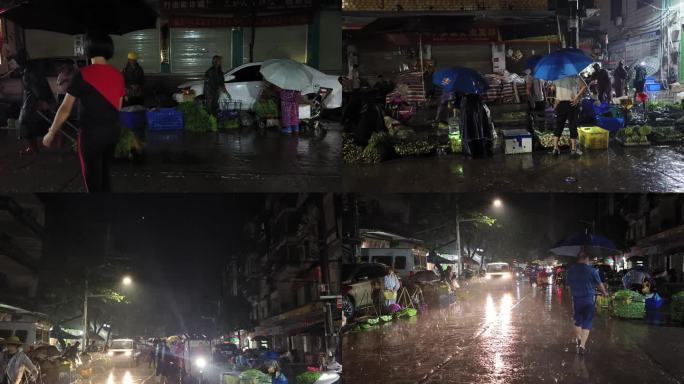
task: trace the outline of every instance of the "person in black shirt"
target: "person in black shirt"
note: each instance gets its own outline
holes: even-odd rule
[[[26,141],[27,147],[21,151],[20,155],[33,155],[38,153],[38,138],[44,135],[47,131],[49,124],[39,113],[45,114],[53,108],[55,104],[55,98],[45,76],[43,69],[36,64],[29,64],[24,71],[22,80],[24,89],[23,94],[23,103],[19,118],[20,135]]]
[[[85,187],[88,192],[111,192],[109,168],[108,164],[112,157],[121,132],[119,114],[125,94],[124,80],[121,73],[106,62],[113,56],[113,42],[107,34],[90,34],[87,39],[87,52],[92,64],[84,68],[74,77],[66,96],[56,115],[51,128],[43,140],[45,146],[50,147],[64,124],[68,119],[77,100],[80,102],[81,127],[78,140],[78,150]]]

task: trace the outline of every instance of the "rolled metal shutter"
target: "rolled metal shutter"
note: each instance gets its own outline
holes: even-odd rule
[[[492,55],[492,51],[491,44],[488,43],[484,44],[441,45],[432,45],[432,58],[435,62],[437,68],[442,68],[456,65],[471,68],[485,74],[493,72]]]
[[[211,65],[211,60],[214,55],[219,55],[223,57],[223,66],[225,70],[229,69],[232,58],[231,37],[231,30],[227,28],[219,28],[215,29],[207,28],[190,29],[180,28],[171,28],[170,33],[171,42],[170,57],[171,71],[174,73],[190,73],[195,74],[204,73]]]
[[[161,64],[160,39],[160,34],[158,29],[148,29],[129,33],[121,36],[112,35],[115,48],[115,54],[110,63],[118,68],[123,68],[127,60],[128,53],[132,51],[137,53],[138,61],[145,73],[159,73]]]

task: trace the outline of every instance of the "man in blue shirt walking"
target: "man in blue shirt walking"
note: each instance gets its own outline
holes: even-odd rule
[[[595,310],[595,297],[596,287],[598,287],[603,295],[608,296],[605,287],[601,281],[598,271],[588,264],[588,256],[585,251],[581,251],[576,264],[570,267],[567,273],[567,281],[573,300],[573,308],[574,312],[573,316],[576,334],[577,350],[578,354],[583,355],[586,353],[586,343],[592,326],[592,322]]]

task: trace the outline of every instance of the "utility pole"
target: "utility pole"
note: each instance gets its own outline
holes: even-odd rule
[[[569,10],[568,29],[569,33],[568,46],[571,48],[578,48],[579,36],[579,4],[578,0],[568,0]]]

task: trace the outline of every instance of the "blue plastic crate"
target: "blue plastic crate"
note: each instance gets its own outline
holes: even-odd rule
[[[645,302],[645,306],[646,310],[655,310],[661,308],[665,303],[665,301],[661,298],[655,299],[657,298],[647,298]]]
[[[617,132],[619,129],[624,128],[625,122],[624,118],[614,118],[598,117],[597,115],[597,125],[602,128],[607,130],[613,133]]]
[[[659,83],[654,83],[648,84],[649,83],[645,84],[646,91],[650,92],[654,92],[661,91],[661,84]]]
[[[183,113],[173,108],[164,108],[147,112],[148,129],[151,131],[159,131],[182,130],[184,129]]]
[[[145,111],[125,112],[121,111],[120,114],[120,120],[121,124],[131,130],[143,130],[147,124],[147,117]]]

